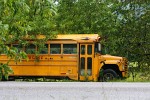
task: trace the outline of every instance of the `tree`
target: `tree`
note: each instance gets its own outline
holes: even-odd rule
[[[127,0],[122,1],[102,0],[71,0],[73,1],[67,0],[62,0],[64,1],[59,1],[57,9],[58,9],[57,24],[57,28],[60,33],[99,33],[104,40],[105,47],[108,49],[107,52],[108,53],[115,55],[125,56],[129,58],[130,61],[140,61],[143,59],[142,57],[148,57],[149,59],[149,47],[145,47],[149,45],[149,17],[149,9],[150,9],[148,1],[147,2],[143,1],[125,1]],[[139,55],[141,55],[141,59],[137,59]],[[139,46],[138,50],[137,46]],[[143,60],[147,62],[149,61]]]
[[[150,65],[149,61],[150,55],[150,40],[149,42],[150,36],[150,24],[149,26],[150,21],[148,17],[150,16],[149,10],[150,8],[148,3],[147,2],[139,1],[135,1],[131,2],[122,2],[121,6],[119,7],[122,8],[117,10],[117,14],[120,15],[120,18],[118,18],[119,25],[118,30],[113,36],[117,35],[116,44],[117,44],[116,49],[117,52],[115,53],[118,53],[122,55],[126,55],[130,61],[134,61],[148,65],[148,66]],[[118,35],[115,34],[120,34]]]
[[[112,27],[114,26],[115,17],[112,13],[111,9],[111,5],[109,5],[109,0],[105,2],[102,0],[60,0],[58,4],[58,9],[57,23],[57,28],[60,33],[105,33],[113,31]],[[110,24],[110,22],[112,23],[114,24]]]
[[[103,43],[107,49],[105,49],[106,52],[110,54],[124,56],[128,58],[130,62],[139,62],[139,64],[150,66],[149,60],[150,58],[150,32],[150,23],[149,25],[150,21],[149,17],[150,15],[149,9],[150,11],[149,1],[147,0],[144,1],[140,0],[136,1],[120,0],[115,0],[117,1],[111,0],[60,0],[57,2],[59,2],[57,7],[58,11],[58,15],[56,20],[57,22],[57,30],[61,33],[99,33],[100,35],[103,39]]]
[[[150,22],[149,15],[150,17],[150,12],[149,0],[118,0],[53,0],[1,0],[0,3],[0,47],[1,45],[0,51],[0,55],[3,51],[12,59],[16,59],[16,61],[23,59],[21,58],[26,58],[26,54],[23,52],[18,52],[16,48],[9,48],[5,43],[11,43],[17,41],[19,44],[24,45],[29,44],[22,39],[26,36],[30,36],[30,38],[36,39],[36,36],[42,34],[46,36],[46,40],[37,40],[34,44],[42,46],[43,42],[50,38],[54,38],[56,33],[69,34],[76,33],[80,34],[81,33],[87,33],[89,34],[98,33],[104,41],[102,42],[105,46],[105,53],[116,55],[124,56],[128,58],[132,62],[138,62],[139,66],[143,66],[149,67],[150,65],[149,58],[150,60]]]
[[[17,41],[19,44],[24,46],[27,44],[28,44],[23,38],[27,36],[31,36],[29,37],[35,40],[37,35],[41,35],[41,34],[46,36],[46,37],[45,41],[47,39],[53,38],[55,35],[55,20],[53,20],[55,15],[56,15],[56,11],[54,2],[50,0],[1,0],[0,3],[0,44],[1,48],[0,49],[0,53],[4,53],[11,59],[15,59],[15,61],[18,61],[27,57],[25,52],[17,52],[19,51],[15,48],[11,48],[7,45],[6,44],[12,43]],[[0,75],[3,75],[7,77],[5,78],[9,78],[7,74],[13,71],[8,70],[8,72],[5,66],[9,64],[5,64],[1,63],[0,69],[1,74]],[[37,45],[42,43],[40,42],[44,40],[37,41],[38,39],[35,44]],[[1,80],[1,76],[0,78]]]

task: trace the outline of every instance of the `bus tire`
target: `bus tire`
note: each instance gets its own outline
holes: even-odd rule
[[[113,70],[111,69],[107,69],[103,71],[103,81],[106,82],[111,81],[118,78],[118,74]]]
[[[15,77],[12,76],[7,79],[10,81],[15,81]]]

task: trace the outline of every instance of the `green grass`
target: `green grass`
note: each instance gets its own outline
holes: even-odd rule
[[[130,77],[126,78],[125,81],[128,82],[150,82],[150,74],[145,74],[148,72],[143,73],[139,72],[135,72],[132,76],[131,74]]]
[[[142,65],[144,66],[138,67],[138,63],[137,62],[133,62],[129,64],[130,68],[129,66],[129,72],[128,70],[129,74],[129,77],[124,80],[126,82],[150,82],[150,66],[147,66],[147,64]]]
[[[132,70],[133,71],[129,70],[129,77],[128,77],[124,79],[119,79],[112,81],[115,82],[150,82],[150,70],[149,69],[147,70],[148,69],[144,70],[140,70],[136,67],[132,69]]]
[[[69,79],[65,78],[57,79],[51,78],[53,79],[47,78],[27,78],[25,79],[15,79],[15,81],[20,81],[33,82],[77,82],[74,80]]]

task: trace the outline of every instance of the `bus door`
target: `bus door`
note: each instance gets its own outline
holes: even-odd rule
[[[80,44],[80,63],[79,72],[79,76],[80,80],[92,80],[92,72],[93,58],[93,52],[94,48],[92,47],[95,45],[91,44]]]

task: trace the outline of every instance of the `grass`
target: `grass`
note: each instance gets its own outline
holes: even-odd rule
[[[46,78],[42,77],[40,78],[31,78],[19,79],[15,79],[15,81],[20,81],[33,82],[75,82],[77,81],[73,80],[66,78],[62,78],[58,79],[57,77],[57,79],[53,78]]]
[[[141,72],[136,72],[132,75],[129,76],[131,77],[126,78],[125,81],[128,82],[150,82],[150,74],[148,74],[148,72],[143,73]]]
[[[113,80],[116,82],[150,82],[150,68],[148,67],[143,68],[141,69],[137,67],[132,67],[130,68],[129,69],[129,77],[126,78],[121,80]]]

